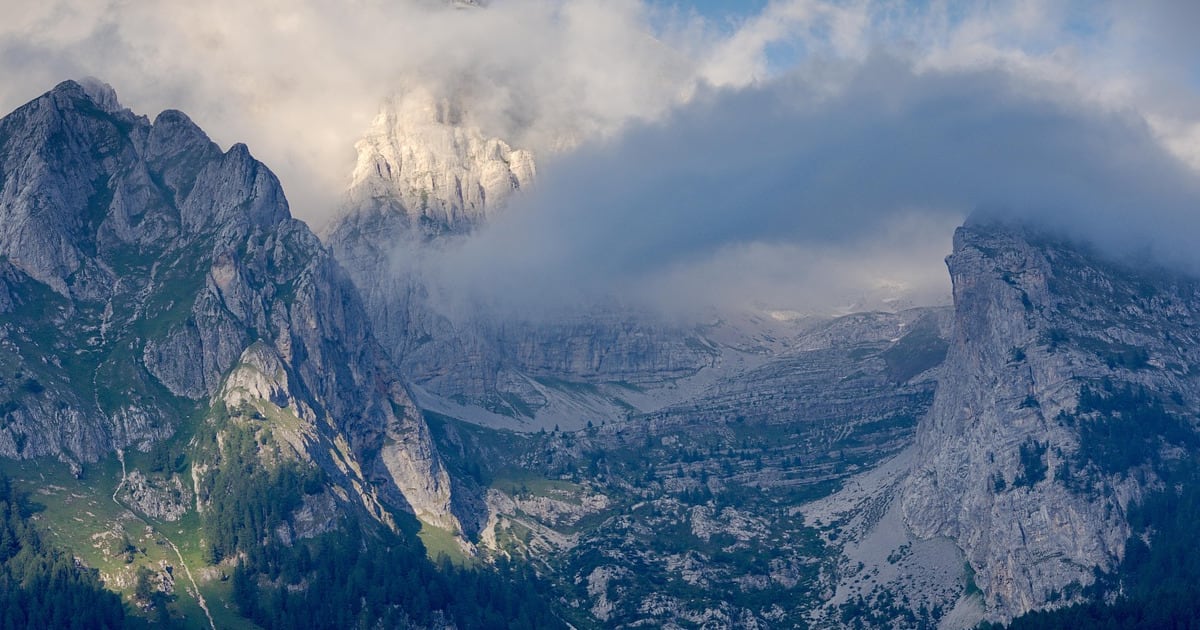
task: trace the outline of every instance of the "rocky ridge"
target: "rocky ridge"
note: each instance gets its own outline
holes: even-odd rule
[[[3,375],[4,416],[0,423],[0,455],[21,459],[50,455],[79,466],[119,449],[147,449],[181,431],[197,410],[219,426],[221,410],[246,403],[288,410],[313,440],[296,444],[359,502],[413,512],[439,525],[455,527],[448,480],[422,419],[373,336],[353,284],[306,226],[292,218],[277,179],[240,144],[223,152],[181,112],[165,111],[152,122],[121,107],[110,87],[93,81],[64,83],[0,120],[0,371]],[[340,444],[341,466],[334,466],[316,444]]]
[[[388,222],[397,221],[412,230],[431,236],[447,231],[458,232],[468,231],[485,221],[489,213],[499,210],[515,192],[532,185],[536,171],[534,156],[527,150],[514,148],[502,139],[486,136],[480,128],[468,125],[461,106],[456,100],[438,98],[424,89],[413,89],[389,99],[373,122],[369,131],[356,145],[358,157],[348,190],[348,205],[361,212],[361,216],[345,216],[334,231],[360,231],[387,230]]]

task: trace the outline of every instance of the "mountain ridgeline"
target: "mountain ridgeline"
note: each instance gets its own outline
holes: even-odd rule
[[[457,532],[459,525],[449,479],[423,419],[372,334],[353,284],[305,224],[291,218],[279,182],[242,144],[223,152],[181,112],[165,111],[152,122],[121,107],[107,85],[67,81],[0,121],[0,265],[0,456],[22,460],[58,460],[78,475],[119,490],[112,498],[152,523],[199,522],[194,548],[209,562],[244,557],[253,569],[266,571],[299,549],[297,541],[350,527],[411,540],[416,519]],[[121,458],[121,472],[107,480],[98,474],[115,453]],[[131,529],[121,516],[110,531],[129,539]],[[408,554],[410,564],[426,562],[421,551]]]
[[[277,179],[240,144],[223,153],[182,113],[167,110],[152,123],[121,108],[107,86],[68,82],[14,112],[0,123],[3,302],[4,423],[0,431],[0,454],[21,458],[55,456],[77,466],[121,449],[145,449],[182,431],[237,419],[253,407],[275,433],[283,455],[321,468],[382,519],[389,509],[410,509],[434,521],[452,522],[448,480],[428,440],[427,429],[373,338],[352,284],[304,224],[291,218]]]

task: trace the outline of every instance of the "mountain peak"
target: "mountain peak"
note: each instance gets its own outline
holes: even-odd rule
[[[535,176],[535,162],[531,152],[510,146],[504,139],[490,136],[471,122],[470,113],[458,99],[439,97],[426,90],[416,89],[390,99],[383,107],[365,137],[357,143],[358,159],[349,192],[352,210],[388,206],[404,216],[409,224],[417,221],[432,233],[468,231],[505,203],[514,192],[531,184]]]
[[[110,113],[117,113],[125,109],[119,101],[116,92],[111,85],[93,77],[85,77],[78,82],[82,90],[93,102],[104,110]]]
[[[153,123],[120,107],[110,86],[68,80],[0,121],[0,341],[0,366],[19,366],[0,378],[0,402],[7,399],[8,418],[0,418],[0,457],[27,458],[52,455],[78,466],[127,447],[145,450],[187,428],[180,424],[179,409],[204,408],[213,427],[242,422],[209,403],[254,343],[269,347],[288,374],[270,382],[291,388],[288,409],[304,427],[292,450],[303,465],[319,466],[349,490],[339,495],[353,502],[356,496],[385,524],[392,516],[376,503],[384,500],[390,509],[409,510],[444,527],[459,527],[450,510],[449,480],[422,420],[375,339],[353,286],[305,224],[292,220],[279,180],[239,142],[223,153],[185,114],[168,110]],[[36,374],[36,385],[14,391],[9,373]],[[342,445],[337,465],[325,456],[334,443]],[[265,406],[284,400],[278,396],[254,401]],[[262,423],[241,423],[256,432]]]
[[[55,96],[59,95],[66,96],[85,96],[90,99],[86,91],[80,81],[68,79],[61,82],[45,93],[45,96]]]
[[[104,112],[115,114],[129,111],[120,102],[115,91],[112,86],[94,77],[87,77],[76,80],[67,80],[58,84],[43,96],[54,98],[59,104],[79,100],[84,100],[88,101]]]

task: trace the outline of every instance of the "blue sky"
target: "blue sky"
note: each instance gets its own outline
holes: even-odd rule
[[[676,6],[682,9],[693,9],[698,13],[710,19],[716,24],[723,24],[734,23],[746,17],[758,14],[767,4],[767,0],[751,0],[737,1],[715,0],[654,0],[654,4],[661,6]]]

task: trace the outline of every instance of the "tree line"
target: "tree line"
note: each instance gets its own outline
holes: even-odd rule
[[[0,627],[4,630],[30,629],[103,630],[125,627],[125,613],[120,597],[116,594],[105,590],[96,570],[79,566],[71,555],[46,543],[31,519],[32,507],[27,497],[16,491],[8,478],[0,473]]]

